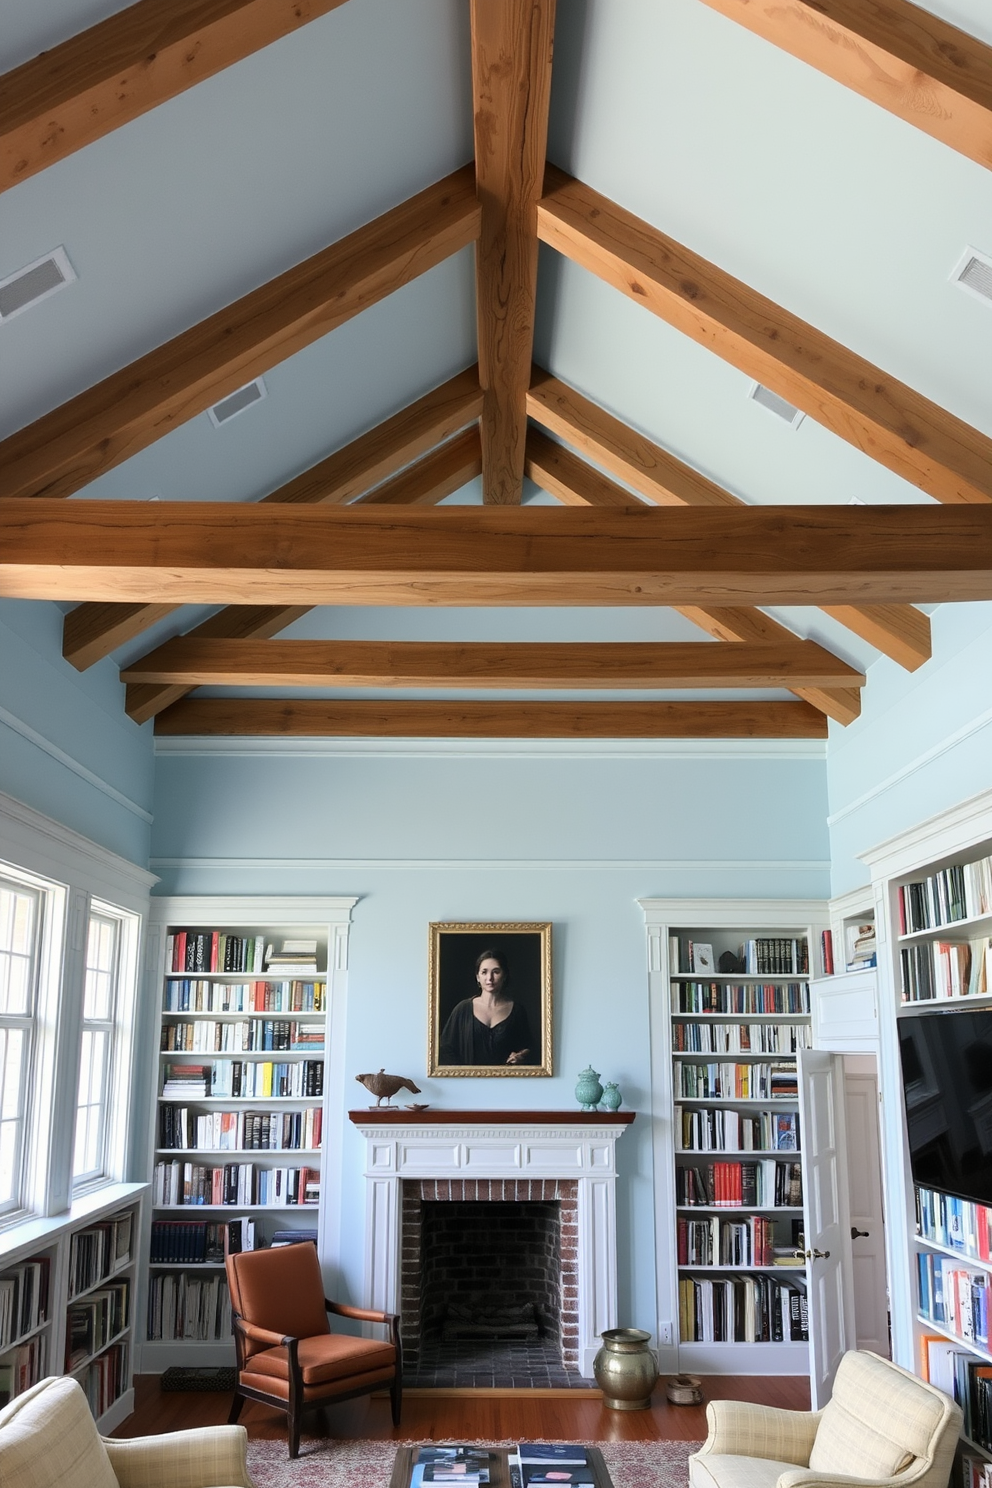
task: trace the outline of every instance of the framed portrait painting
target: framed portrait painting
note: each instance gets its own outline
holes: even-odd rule
[[[431,923],[429,953],[428,1076],[535,1076],[552,1074],[552,983],[550,922]]]

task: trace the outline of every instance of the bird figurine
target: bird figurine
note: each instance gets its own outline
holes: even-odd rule
[[[366,1073],[357,1075],[356,1080],[367,1088],[369,1092],[377,1097],[376,1106],[381,1105],[384,1098],[389,1105],[391,1097],[403,1088],[418,1095],[421,1089],[407,1078],[386,1074],[382,1068],[376,1073]]]

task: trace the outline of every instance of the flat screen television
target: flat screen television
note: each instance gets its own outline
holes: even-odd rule
[[[913,1180],[917,1184],[982,1204],[992,1205],[992,1010],[950,1010],[903,1017],[899,1023],[904,1095]]]

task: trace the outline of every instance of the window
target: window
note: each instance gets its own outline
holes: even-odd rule
[[[73,1185],[78,1186],[102,1175],[105,1165],[107,1108],[112,1069],[120,944],[120,920],[92,911],[89,918],[84,970],[82,1022],[73,1165]]]
[[[37,977],[37,954],[41,913],[40,896],[37,891],[0,877],[0,1214],[20,1208],[29,1087],[28,1074],[34,1038]]]

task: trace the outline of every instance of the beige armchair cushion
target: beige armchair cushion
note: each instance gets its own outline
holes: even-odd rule
[[[0,1414],[0,1483],[5,1488],[99,1488],[118,1488],[117,1481],[85,1397],[77,1382],[69,1377],[43,1381],[15,1399]]]
[[[946,1400],[935,1390],[928,1390],[923,1383],[872,1353],[857,1352],[846,1355],[837,1376],[831,1400],[824,1409],[809,1462],[810,1469],[835,1474],[848,1474],[866,1478],[888,1478],[901,1473],[916,1458],[925,1457],[946,1410]]]

